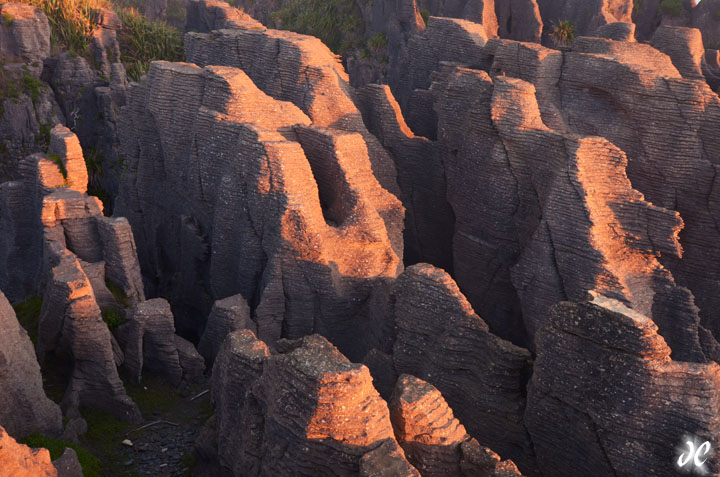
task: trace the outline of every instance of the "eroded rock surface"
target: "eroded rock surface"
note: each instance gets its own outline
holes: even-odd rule
[[[671,360],[670,350],[653,321],[615,301],[598,295],[591,303],[562,303],[553,307],[549,321],[537,336],[538,353],[528,394],[527,423],[538,458],[538,464],[544,475],[633,475],[637,474],[676,475],[676,447],[684,445],[684,435],[693,435],[717,448],[720,422],[720,370],[717,363],[701,364]],[[710,473],[718,472],[718,460],[715,454],[707,460],[705,469]]]
[[[384,317],[371,313],[369,304],[387,299],[386,285],[401,269],[403,207],[397,199],[380,186],[372,171],[368,145],[361,134],[319,126],[292,103],[279,101],[263,93],[241,69],[221,66],[199,67],[188,64],[154,62],[145,83],[132,88],[130,104],[121,119],[125,133],[123,143],[129,169],[119,201],[119,213],[126,214],[136,232],[140,260],[146,271],[160,275],[154,289],[168,298],[176,311],[176,326],[183,335],[200,337],[206,317],[215,299],[240,294],[249,302],[259,336],[271,344],[280,337],[297,338],[317,331],[360,361],[370,347],[389,349],[389,338],[382,331]],[[243,37],[264,41],[265,33],[257,30],[221,30],[222,38]],[[208,46],[220,41],[205,37]]]
[[[277,344],[280,354],[271,355],[267,347],[249,329],[229,334],[215,363],[213,377],[213,397],[217,410],[217,435],[219,455],[223,466],[237,475],[358,475],[362,466],[365,475],[379,475],[385,462],[391,461],[405,475],[417,475],[409,464],[403,462],[402,451],[397,450],[387,406],[373,387],[369,371],[365,366],[351,363],[325,339],[315,334],[296,341],[283,340]]]
[[[0,364],[0,425],[14,437],[20,439],[32,434],[59,435],[62,431],[62,422],[60,408],[45,395],[39,367],[32,343],[26,331],[20,326],[13,310],[4,295],[0,291]]]
[[[1,426],[0,429],[0,467],[5,474],[20,477],[57,477],[57,470],[52,464],[50,458],[50,452],[46,449],[38,449],[34,450],[22,444],[17,443],[15,439],[8,434]]]
[[[491,334],[487,325],[474,311],[448,274],[427,264],[419,264],[408,268],[398,279],[395,288],[395,317],[398,333],[393,355],[397,372],[410,374],[431,383],[439,390],[472,435],[483,445],[489,446],[506,458],[510,458],[522,466],[533,468],[531,445],[523,421],[525,401],[524,389],[531,370],[531,356],[529,352]]]

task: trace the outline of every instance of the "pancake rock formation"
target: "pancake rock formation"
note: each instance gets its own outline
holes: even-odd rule
[[[198,316],[207,316],[215,299],[241,294],[248,303],[260,338],[271,344],[280,337],[297,338],[317,331],[330,339],[343,351],[360,359],[370,347],[389,348],[383,315],[370,312],[387,300],[387,284],[401,269],[403,208],[398,199],[381,187],[373,174],[368,145],[361,134],[317,125],[297,106],[265,95],[242,69],[224,66],[201,67],[185,63],[154,62],[144,84],[132,86],[129,104],[121,116],[124,149],[129,170],[118,201],[118,212],[126,214],[136,232],[140,262],[155,274],[155,291],[167,297],[176,312],[176,327],[186,335],[199,337],[206,325]],[[228,38],[233,35],[264,40],[265,30],[222,30]],[[309,38],[296,35],[287,40],[289,53],[296,43],[311,42]]]
[[[548,324],[537,334],[538,354],[531,383],[528,390],[527,425],[538,456],[538,464],[544,475],[676,475],[677,448],[685,434],[710,443],[716,449],[720,438],[720,368],[717,363],[703,364],[676,361],[670,358],[670,349],[651,320],[614,300],[596,295],[591,303],[563,303],[553,306]],[[702,469],[710,475],[717,474],[720,464],[716,453],[707,459]]]
[[[19,439],[31,434],[59,435],[62,431],[62,419],[60,408],[45,395],[40,370],[32,344],[26,331],[20,326],[13,310],[4,295],[0,292],[0,425],[13,436]]]
[[[373,387],[370,373],[365,366],[350,362],[324,338],[313,335],[294,341],[281,340],[278,344],[278,354],[273,354],[249,329],[231,333],[225,341],[214,365],[212,393],[216,407],[218,455],[223,467],[232,471],[232,475],[358,475],[362,466],[362,475],[388,475],[379,473],[388,461],[404,476],[419,475],[405,459],[394,438],[388,407]]]
[[[76,453],[72,449],[66,448],[62,456],[55,461],[51,462],[49,450],[45,449],[32,449],[18,442],[6,432],[4,428],[0,425],[0,468],[5,475],[16,477],[82,477]]]

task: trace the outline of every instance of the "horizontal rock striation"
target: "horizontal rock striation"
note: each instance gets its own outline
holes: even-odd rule
[[[235,475],[358,475],[362,466],[364,475],[377,475],[388,460],[404,475],[417,475],[409,464],[405,462],[394,438],[388,408],[372,385],[372,380],[366,367],[351,363],[321,336],[313,335],[294,341],[282,341],[277,345],[281,354],[270,355],[268,348],[248,329],[230,334],[216,360],[213,373],[213,396],[218,412],[218,449],[223,466]]]
[[[62,422],[60,408],[45,395],[40,368],[31,342],[26,331],[20,326],[13,310],[4,295],[0,291],[0,365],[0,425],[14,437],[20,439],[32,434],[59,435],[62,431]]]
[[[208,366],[212,366],[219,350],[228,334],[245,329],[249,329],[257,334],[256,324],[251,317],[251,311],[246,301],[242,296],[238,294],[219,300],[214,303],[198,346],[198,350],[205,360]]]
[[[512,461],[499,462],[492,457],[497,455],[487,448],[481,448],[476,440],[470,438],[465,429],[455,417],[440,393],[435,387],[411,375],[403,375],[399,378],[389,405],[393,426],[399,442],[405,451],[408,459],[425,476],[500,476],[521,475]]]
[[[49,450],[45,449],[32,449],[22,444],[16,442],[16,440],[7,433],[6,430],[0,427],[0,466],[5,474],[20,477],[57,477],[57,470],[51,462]]]
[[[277,101],[259,90],[241,69],[219,66],[202,68],[188,64],[154,62],[144,84],[132,87],[130,103],[122,116],[123,144],[129,169],[119,200],[118,211],[129,218],[138,239],[140,259],[148,275],[159,276],[155,290],[168,298],[176,311],[176,326],[182,334],[199,336],[205,325],[197,316],[207,316],[213,301],[240,293],[248,301],[260,337],[271,344],[280,337],[297,338],[315,332],[325,335],[345,352],[360,359],[371,346],[388,349],[390,336],[381,331],[384,317],[371,313],[370,304],[387,299],[386,284],[395,277],[401,267],[400,258],[403,209],[399,201],[380,186],[373,175],[367,144],[360,134],[318,126],[293,104]]]
[[[670,350],[653,321],[616,301],[597,295],[591,303],[560,303],[552,308],[549,321],[537,334],[538,353],[529,390],[526,420],[538,458],[538,464],[544,475],[677,475],[676,462],[688,436],[694,436],[701,442],[708,440],[715,449],[718,444],[720,417],[720,369],[716,363],[702,364],[673,361],[670,356]],[[718,472],[718,459],[715,453],[704,465],[704,470],[710,474]]]
[[[41,62],[50,56],[50,27],[47,17],[40,8],[22,3],[4,3],[0,8],[0,16],[3,20],[0,26],[0,58],[6,61],[14,63],[26,63]]]
[[[603,25],[616,22],[632,22],[633,2],[629,0],[590,0],[578,3],[571,0],[537,0],[540,12],[545,24],[544,29],[545,34],[549,34],[560,21],[571,21],[578,35],[585,35],[590,34]]]
[[[242,69],[263,92],[277,100],[291,102],[298,107],[317,125],[361,134],[366,142],[373,171],[381,186],[392,193],[397,193],[396,174],[392,160],[373,135],[368,132],[364,125],[360,114],[353,102],[347,74],[335,55],[317,38],[285,31],[274,30],[252,25],[241,25],[207,33],[188,33],[185,38],[185,46],[187,61],[201,66],[212,65],[230,66]]]
[[[398,329],[393,356],[395,367],[399,373],[411,374],[434,385],[439,390],[472,435],[483,445],[490,446],[504,457],[513,459],[522,469],[534,467],[531,445],[523,422],[525,385],[531,372],[531,356],[529,352],[491,334],[486,324],[475,312],[448,274],[425,263],[409,267],[398,279],[394,290],[395,302],[395,319]]]
[[[59,125],[52,129],[48,154],[36,154],[25,159],[21,164],[22,180],[3,184],[0,188],[0,200],[10,207],[3,207],[0,255],[6,275],[0,276],[0,287],[18,300],[36,292],[43,296],[37,349],[40,361],[53,360],[68,363],[70,368],[69,382],[62,405],[67,416],[75,418],[81,405],[100,409],[132,422],[140,420],[139,410],[125,392],[117,371],[123,357],[101,314],[101,305],[121,310],[125,303],[119,303],[107,289],[109,282],[129,305],[144,300],[143,288],[132,233],[126,220],[105,218],[102,214],[102,204],[97,198],[85,195],[87,176],[84,159],[77,137],[66,128]]]

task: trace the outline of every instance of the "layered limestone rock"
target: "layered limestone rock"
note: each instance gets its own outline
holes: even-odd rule
[[[295,341],[282,340],[278,345],[280,354],[271,355],[266,345],[257,339],[251,331],[244,330],[229,334],[214,365],[212,392],[217,411],[217,431],[218,453],[222,466],[234,475],[358,475],[362,466],[364,475],[379,475],[384,465],[394,466],[403,475],[418,475],[406,461],[394,438],[388,408],[374,388],[367,367],[350,362],[324,338],[314,335]]]
[[[20,326],[13,310],[4,295],[0,291],[0,365],[0,425],[16,438],[20,439],[31,434],[58,435],[62,433],[62,421],[60,409],[56,404],[47,398],[43,389],[42,377],[32,343],[26,331]]]
[[[176,312],[176,327],[185,335],[200,337],[205,323],[196,316],[207,316],[215,300],[240,293],[249,302],[259,336],[270,344],[281,337],[296,338],[318,331],[347,353],[360,359],[371,346],[388,350],[391,337],[383,316],[371,312],[372,305],[387,300],[387,283],[395,277],[401,266],[403,208],[397,199],[382,188],[373,175],[367,144],[360,134],[320,127],[291,103],[278,101],[259,90],[241,69],[218,66],[202,68],[188,64],[154,62],[144,84],[132,87],[130,103],[121,118],[128,173],[118,202],[119,212],[127,216],[134,227],[141,262],[148,274],[158,276],[154,291],[168,298]],[[266,32],[255,30],[224,30],[212,35],[244,36],[262,41]]]
[[[124,366],[136,382],[141,382],[143,371],[149,371],[157,375],[164,376],[173,385],[178,386],[183,378],[187,381],[196,381],[202,376],[204,369],[204,361],[191,344],[175,334],[173,314],[167,301],[160,297],[142,302],[134,307],[127,322],[118,332],[124,353]]]
[[[244,10],[231,7],[227,2],[214,0],[189,0],[186,5],[186,23],[185,27],[186,31],[205,33],[215,30],[246,27],[250,28],[254,27],[264,29],[263,25],[256,18],[262,21],[262,19],[256,15],[251,16],[244,13]],[[258,2],[257,7],[259,8],[263,6],[264,2]]]
[[[718,306],[718,297],[714,292],[720,279],[715,264],[720,263],[720,254],[714,246],[720,232],[716,224],[717,204],[715,177],[717,152],[720,148],[718,137],[712,132],[720,119],[720,101],[698,72],[699,38],[691,29],[660,28],[653,42],[671,56],[665,55],[647,45],[590,38],[578,38],[572,52],[566,53],[561,81],[562,103],[566,118],[575,133],[601,135],[623,150],[628,158],[627,175],[635,188],[641,192],[656,206],[677,210],[686,224],[682,232],[683,255],[663,253],[659,260],[671,271],[678,284],[690,289],[700,310],[703,325],[720,337],[720,328],[714,312]],[[658,323],[661,332],[674,352],[679,352],[673,338],[668,335],[662,324]],[[663,315],[658,310],[637,309],[656,320]],[[611,77],[616,84],[612,87],[608,83]]]
[[[486,36],[491,38],[497,37],[498,29],[498,19],[496,15],[496,4],[495,0],[461,0],[457,1],[447,0],[420,0],[420,5],[426,9],[432,16],[441,17],[448,17],[469,20],[482,26]]]
[[[38,356],[41,362],[50,359],[70,363],[69,383],[62,405],[67,415],[74,419],[80,406],[99,408],[129,421],[137,421],[140,417],[138,409],[125,392],[116,368],[122,361],[122,354],[102,318],[100,305],[113,307],[121,313],[124,303],[118,303],[107,288],[109,281],[128,304],[137,303],[145,299],[132,234],[126,220],[105,218],[102,214],[102,204],[97,198],[85,195],[87,176],[83,156],[77,138],[65,127],[58,125],[51,132],[49,153],[29,156],[21,164],[22,180],[3,184],[0,188],[2,206],[0,252],[3,264],[0,287],[16,300],[37,292],[44,296],[39,325]]]
[[[0,57],[5,61],[16,63],[26,63],[41,62],[50,56],[50,27],[47,17],[40,8],[22,3],[4,3],[0,8],[0,16],[2,20],[0,27]]]
[[[488,449],[483,449],[468,435],[463,426],[454,416],[441,394],[435,387],[422,380],[410,375],[401,375],[389,404],[393,426],[399,443],[405,451],[408,460],[425,476],[470,476],[521,475],[512,461],[498,462],[491,457],[494,453]],[[475,458],[485,453],[485,463]],[[465,455],[469,450],[471,455]]]
[[[498,32],[500,37],[523,42],[533,42],[540,43],[543,31],[543,20],[541,16],[539,7],[536,0],[505,0],[505,1],[495,1],[495,8],[499,27]]]
[[[616,301],[597,295],[591,303],[561,303],[552,308],[550,319],[537,335],[538,353],[529,390],[526,419],[543,475],[565,476],[588,475],[676,475],[679,453],[686,450],[685,440],[695,438],[717,449],[720,432],[720,368],[716,363],[700,364],[671,360],[670,350],[653,321]],[[709,474],[717,473],[720,465],[717,454],[712,454],[702,467]]]
[[[446,181],[445,172],[439,147],[425,137],[416,136],[407,125],[396,100],[387,85],[370,85],[358,90],[357,100],[366,125],[393,157],[398,174],[398,183],[401,190],[401,197],[406,208],[404,239],[404,260],[406,264],[427,262],[449,271],[453,268],[451,247],[454,222],[453,212],[447,201]]]
[[[410,266],[398,279],[394,290],[395,302],[395,319],[398,330],[393,355],[395,367],[399,373],[407,373],[429,382],[439,390],[472,435],[483,445],[491,447],[505,458],[511,458],[522,467],[532,470],[534,466],[531,445],[523,421],[525,407],[524,388],[531,371],[531,356],[529,352],[491,334],[486,324],[474,311],[448,274],[427,264]]]
[[[337,58],[319,39],[286,31],[267,29],[256,24],[235,22],[211,33],[188,33],[185,38],[185,46],[187,61],[201,66],[212,65],[230,66],[242,69],[260,90],[277,100],[291,102],[301,109],[317,126],[327,127],[361,134],[366,143],[373,171],[381,186],[392,193],[398,193],[396,174],[392,160],[373,135],[368,132],[363,123],[361,115],[353,103],[348,76]],[[211,12],[217,2],[205,0],[193,0],[190,7]]]
[[[251,311],[246,301],[242,296],[238,294],[215,302],[208,318],[206,326],[198,346],[198,350],[205,360],[209,367],[212,367],[215,359],[227,335],[233,332],[248,329],[257,334],[256,324],[251,317]]]

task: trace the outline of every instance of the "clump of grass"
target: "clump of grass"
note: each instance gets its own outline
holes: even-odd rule
[[[24,3],[41,8],[48,18],[51,28],[51,43],[59,48],[66,49],[75,55],[82,56],[87,53],[87,48],[91,40],[91,35],[95,26],[95,11],[100,8],[111,8],[108,0],[18,0]]]
[[[64,163],[60,157],[58,155],[54,154],[47,154],[47,157],[52,161],[58,166],[63,177],[63,178],[67,179],[67,170]]]
[[[568,45],[575,39],[576,35],[576,30],[574,24],[570,21],[565,20],[561,20],[555,25],[552,30],[551,37],[557,42],[564,45]]]
[[[430,14],[429,10],[425,9],[421,9],[420,12],[421,17],[422,17],[425,24],[427,25],[427,24],[429,20]]]
[[[184,61],[184,53],[182,35],[179,31],[163,22],[154,22],[147,19],[135,9],[130,8],[119,11],[118,14],[123,24],[123,28],[118,36],[121,52],[121,60],[125,66],[129,77],[138,82],[149,69],[152,60]]]
[[[120,286],[111,281],[106,279],[106,285],[108,289],[119,304],[125,308],[129,308],[132,304],[129,298]]]
[[[109,330],[113,332],[121,325],[126,321],[122,313],[114,307],[110,306],[104,307],[101,311],[103,320],[107,325]]]
[[[23,86],[30,96],[34,104],[39,100],[40,94],[46,90],[46,87],[43,82],[33,76],[27,72],[23,72],[23,79],[22,77]]]
[[[664,14],[675,16],[681,16],[684,11],[682,0],[663,0],[660,4],[660,8]]]
[[[345,53],[357,39],[362,39],[364,25],[359,8],[353,0],[290,0],[281,8],[271,15],[272,27],[292,31],[317,37],[334,52],[340,54]]]
[[[11,27],[12,24],[14,20],[14,17],[11,15],[7,13],[3,13],[3,19],[4,23],[7,28]]]
[[[20,442],[33,448],[43,448],[48,449],[52,460],[56,460],[62,455],[66,448],[72,448],[76,453],[83,472],[83,477],[99,477],[101,474],[101,461],[85,448],[79,445],[45,436],[36,434],[27,437]]]
[[[14,304],[13,307],[19,322],[28,333],[32,342],[35,344],[37,342],[38,334],[38,327],[42,304],[42,300],[38,295],[34,295],[21,302]]]
[[[125,387],[128,395],[136,403],[142,414],[147,416],[156,413],[160,413],[167,412],[177,406],[182,399],[177,390],[162,377],[146,371],[143,374],[143,381],[141,385],[134,382],[125,382]]]

